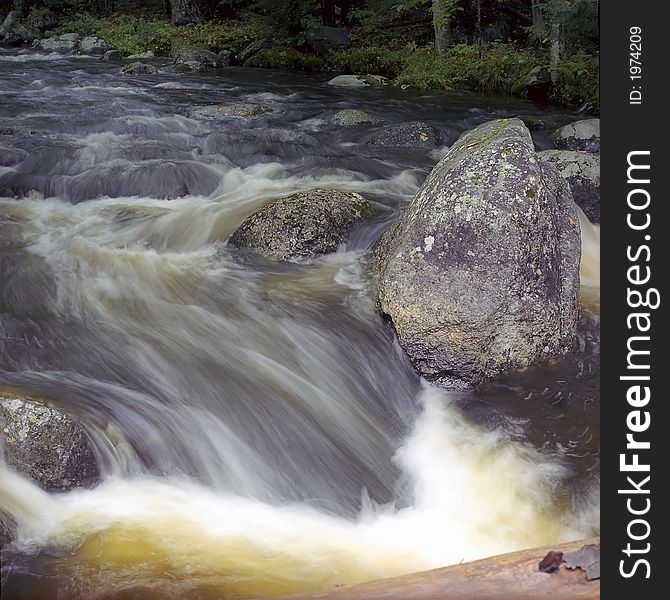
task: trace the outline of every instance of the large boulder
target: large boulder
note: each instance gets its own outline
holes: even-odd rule
[[[321,56],[325,55],[334,50],[348,49],[351,45],[351,40],[349,34],[344,28],[340,28],[324,26],[315,26],[301,33],[296,39],[295,44],[297,48],[303,51],[307,51]]]
[[[600,158],[598,154],[586,152],[563,150],[549,150],[538,153],[539,158],[554,165],[560,173],[569,183],[574,200],[593,223],[600,223]]]
[[[334,115],[331,121],[333,124],[348,127],[362,125],[378,125],[384,122],[383,118],[355,109],[344,109]]]
[[[129,76],[154,74],[158,72],[158,68],[154,65],[146,63],[138,62],[132,62],[121,67],[118,72],[119,75],[131,75]]]
[[[566,352],[573,344],[579,311],[579,264],[581,248],[579,224],[568,185],[552,165],[537,160],[530,133],[519,119],[489,121],[463,135],[432,171],[405,212],[384,234],[373,251],[372,267],[378,275],[378,305],[393,324],[401,345],[418,371],[429,380],[450,387],[473,387],[506,371],[523,368]]]
[[[435,128],[428,123],[417,121],[413,121],[385,127],[376,133],[368,140],[368,144],[372,146],[385,147],[401,147],[406,148],[435,149],[443,144],[443,138],[441,133]]]
[[[79,44],[79,53],[87,55],[103,55],[108,51],[115,49],[114,45],[99,37],[95,36],[87,36],[82,38]]]
[[[46,490],[65,490],[80,486],[87,486],[96,482],[100,475],[91,443],[83,427],[69,415],[61,410],[47,405],[44,401],[28,397],[10,390],[0,390],[0,433],[3,443],[5,462],[14,470],[33,479]]]
[[[600,120],[596,118],[577,121],[569,124],[557,130],[552,137],[555,144],[558,149],[582,151],[596,153],[600,153]]]
[[[30,23],[21,22],[21,13],[16,10],[9,12],[0,26],[0,42],[9,45],[19,45],[25,43],[32,43],[40,37],[39,29]]]
[[[178,52],[174,60],[175,69],[182,71],[188,71],[203,72],[209,70],[214,70],[220,66],[220,62],[217,54],[205,49],[191,48],[181,48]]]
[[[80,34],[73,33],[39,39],[36,44],[38,48],[48,52],[73,53],[78,50],[81,38]]]
[[[9,12],[6,16],[3,22],[0,26],[0,36],[3,36],[10,32],[19,22],[21,18],[21,12],[17,10]]]
[[[191,116],[198,119],[215,120],[227,120],[233,117],[241,118],[258,116],[265,113],[271,112],[271,108],[265,105],[250,103],[234,103],[230,104],[208,105],[194,107],[191,111]]]
[[[380,87],[388,84],[388,80],[382,76],[376,75],[339,75],[328,81],[328,85],[336,87]]]
[[[359,194],[327,189],[316,189],[311,191],[297,193],[265,206],[249,216],[231,236],[229,242],[234,246],[251,250],[269,259],[276,260],[289,260],[334,252],[340,243],[346,240],[356,222],[373,213],[372,205]]]

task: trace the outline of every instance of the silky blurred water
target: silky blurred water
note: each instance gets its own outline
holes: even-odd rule
[[[525,114],[561,124],[576,117],[565,111],[546,112],[526,102],[452,93],[424,93],[394,89],[331,89],[322,77],[235,68],[209,74],[117,77],[116,66],[91,58],[0,51],[0,384],[48,399],[79,417],[93,440],[105,481],[95,489],[50,496],[3,468],[0,472],[0,507],[18,520],[17,541],[3,551],[3,598],[231,598],[275,595],[398,574],[593,533],[598,528],[598,396],[599,230],[582,219],[584,313],[577,352],[566,360],[501,379],[476,392],[453,394],[423,386],[376,311],[365,255],[386,226],[410,200],[431,168],[461,132],[492,118]],[[376,215],[359,226],[337,253],[296,264],[270,263],[230,251],[225,240],[247,215],[273,199],[318,186],[360,192],[375,203]],[[374,129],[331,126],[331,115],[344,108],[359,108],[382,116],[390,123],[422,119],[441,129],[446,147],[432,151],[376,148],[365,144]],[[202,121],[189,117],[193,105],[239,101],[266,104],[272,111],[256,118]],[[538,148],[549,147],[548,129],[532,131]]]

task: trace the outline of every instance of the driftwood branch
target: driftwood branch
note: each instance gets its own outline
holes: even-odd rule
[[[341,587],[323,592],[290,596],[292,600],[490,600],[541,600],[545,598],[553,600],[595,600],[600,598],[600,580],[592,575],[599,572],[593,569],[593,560],[599,561],[599,538],[521,551],[476,561],[399,577],[385,579],[359,585]],[[589,555],[588,565],[580,565],[574,558]],[[587,566],[591,568],[587,577]]]

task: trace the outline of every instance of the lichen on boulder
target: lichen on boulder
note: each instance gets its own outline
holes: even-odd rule
[[[547,150],[537,154],[539,158],[554,165],[560,173],[569,183],[574,200],[584,212],[591,222],[600,223],[600,158],[598,154],[580,151],[560,150]]]
[[[0,389],[0,433],[3,443],[4,459],[8,466],[20,473],[31,478],[46,490],[67,490],[75,487],[90,485],[98,480],[99,472],[91,443],[82,425],[66,412],[51,406],[41,399],[30,397],[9,389]]]
[[[489,121],[463,135],[434,168],[405,212],[383,235],[373,253],[372,266],[378,277],[378,306],[395,328],[401,345],[420,374],[430,380],[449,387],[472,387],[509,370],[522,369],[535,363],[565,353],[573,345],[579,311],[579,288],[580,230],[568,184],[552,166],[537,159],[529,132],[519,119]]]
[[[266,205],[249,216],[231,236],[229,242],[232,246],[248,249],[268,259],[275,260],[291,260],[334,252],[340,243],[346,240],[356,222],[373,213],[372,205],[359,194],[327,189],[316,189],[306,192],[300,192]]]

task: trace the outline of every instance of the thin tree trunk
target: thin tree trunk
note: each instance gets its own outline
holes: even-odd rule
[[[544,22],[542,12],[539,4],[539,0],[531,0],[531,6],[532,24],[537,30],[541,30],[544,26]]]
[[[561,29],[559,21],[552,21],[551,25],[550,48],[550,73],[552,84],[556,85],[559,80],[559,73],[558,66],[561,56],[561,44],[560,35]]]
[[[350,6],[350,0],[340,0],[340,17],[339,22],[342,27],[346,27],[348,24],[348,17]]]
[[[433,22],[435,38],[435,51],[437,56],[442,57],[446,56],[452,40],[451,25],[446,5],[446,0],[432,0]]]
[[[322,24],[325,26],[335,26],[335,0],[322,0]]]
[[[203,13],[198,0],[172,0],[171,5],[171,20],[174,25],[184,25],[194,23],[199,23],[203,21]]]

